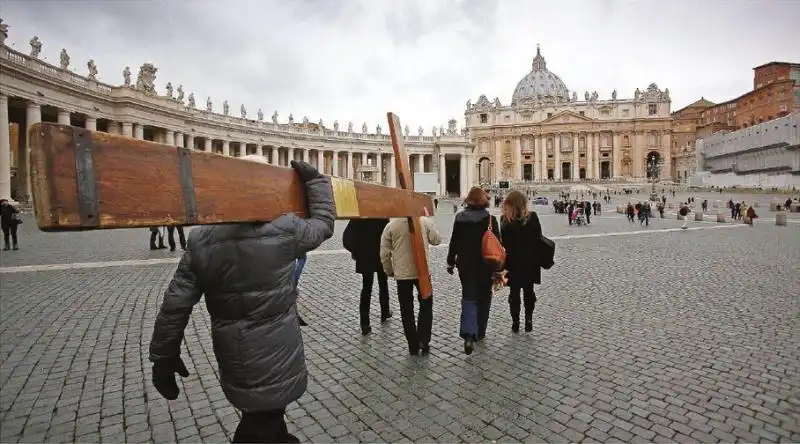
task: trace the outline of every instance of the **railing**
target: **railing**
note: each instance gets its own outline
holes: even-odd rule
[[[68,83],[77,87],[110,96],[116,91],[131,89],[139,94],[120,94],[125,97],[150,102],[151,106],[164,107],[165,101],[173,100],[175,104],[180,103],[164,96],[152,96],[142,93],[138,90],[123,86],[114,86],[96,81],[70,71],[62,69],[37,58],[22,53],[2,44],[0,48],[0,58],[6,59],[12,64],[24,67],[36,73]],[[300,123],[286,124],[267,122],[221,114],[197,109],[189,110],[180,104],[179,108],[196,117],[218,123],[232,124],[257,129],[263,129],[288,133],[316,135],[344,139],[386,142],[390,142],[390,135],[384,134],[338,131],[325,128],[321,129],[306,127]],[[425,136],[413,135],[404,136],[404,140],[410,142],[433,143],[441,141],[459,144],[468,142],[468,137],[457,134],[455,135]]]

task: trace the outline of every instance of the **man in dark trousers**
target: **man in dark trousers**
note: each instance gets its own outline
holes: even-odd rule
[[[219,370],[220,383],[226,398],[243,413],[232,442],[283,443],[300,441],[288,431],[284,416],[286,406],[300,398],[306,390],[308,376],[296,305],[298,294],[293,277],[297,258],[319,246],[333,234],[335,211],[331,182],[308,163],[292,161],[291,166],[297,171],[306,195],[308,218],[301,218],[290,212],[269,222],[198,226],[191,231],[186,250],[164,295],[163,302],[156,320],[149,349],[149,360],[153,362],[152,381],[159,393],[168,400],[175,400],[179,394],[175,373],[187,378],[189,372],[180,357],[180,348],[193,307],[204,296],[211,323],[211,335]]]
[[[343,245],[351,254],[355,262],[356,273],[362,274],[362,286],[359,309],[361,330],[363,335],[367,335],[371,332],[370,315],[371,294],[375,275],[377,275],[382,324],[392,316],[389,303],[388,279],[380,260],[380,246],[381,236],[385,227],[389,223],[389,219],[354,219],[349,222],[343,234]]]
[[[418,295],[419,307],[418,320],[415,321],[413,291],[415,286],[419,294],[419,277],[411,246],[412,240],[407,218],[392,219],[386,226],[381,237],[380,257],[383,268],[388,277],[392,277],[396,279],[398,299],[404,331],[410,354],[427,356],[429,352],[432,327],[432,308],[433,296],[424,299]],[[439,245],[442,240],[433,220],[429,217],[421,217],[420,222],[425,251],[428,256],[429,245]]]
[[[182,250],[186,250],[186,240],[182,226],[167,226],[168,236],[168,243],[171,251],[175,251],[176,247],[176,243],[174,237],[174,233],[177,229],[180,245]]]

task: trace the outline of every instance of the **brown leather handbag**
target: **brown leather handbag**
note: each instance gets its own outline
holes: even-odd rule
[[[488,226],[482,237],[482,255],[493,271],[498,271],[502,269],[505,263],[506,257],[506,252],[500,241],[492,231],[492,217],[490,214]]]

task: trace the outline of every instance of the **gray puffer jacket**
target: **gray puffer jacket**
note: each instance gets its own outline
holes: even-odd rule
[[[296,310],[297,290],[293,278],[295,259],[316,248],[333,234],[335,211],[331,184],[327,178],[317,178],[306,183],[310,216],[307,220],[292,214],[283,215],[269,223],[204,226],[194,228],[189,235],[187,248],[166,291],[155,325],[150,347],[150,361],[179,356],[185,329],[193,307],[203,295],[212,321],[212,338],[224,393],[233,406],[243,411],[261,411],[283,408],[300,397],[306,391],[307,377],[303,345]]]

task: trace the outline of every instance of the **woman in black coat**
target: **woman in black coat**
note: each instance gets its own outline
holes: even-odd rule
[[[350,252],[355,262],[356,273],[362,274],[362,286],[359,309],[362,335],[371,333],[370,314],[371,294],[375,275],[377,274],[379,293],[379,300],[381,311],[381,323],[392,317],[389,304],[388,278],[382,266],[380,258],[380,247],[381,237],[384,229],[389,222],[389,219],[353,219],[348,224],[343,234],[343,247]]]
[[[499,239],[499,227],[496,219],[488,213],[489,197],[483,189],[474,186],[465,199],[466,209],[456,215],[450,241],[447,259],[447,271],[452,275],[457,266],[462,288],[462,305],[460,335],[464,340],[464,350],[467,355],[472,353],[475,341],[481,341],[485,336],[489,317],[492,293],[492,278],[494,271],[483,257],[482,240],[484,234],[489,228]]]
[[[518,191],[512,191],[507,196],[503,204],[503,215],[501,219],[501,241],[506,251],[506,265],[508,284],[510,288],[509,303],[512,319],[512,331],[516,334],[519,330],[520,318],[520,292],[523,296],[525,312],[525,332],[532,332],[532,315],[536,301],[536,297],[533,285],[541,283],[541,270],[539,257],[539,248],[542,231],[540,222],[536,213],[528,210],[528,204],[526,196]]]

